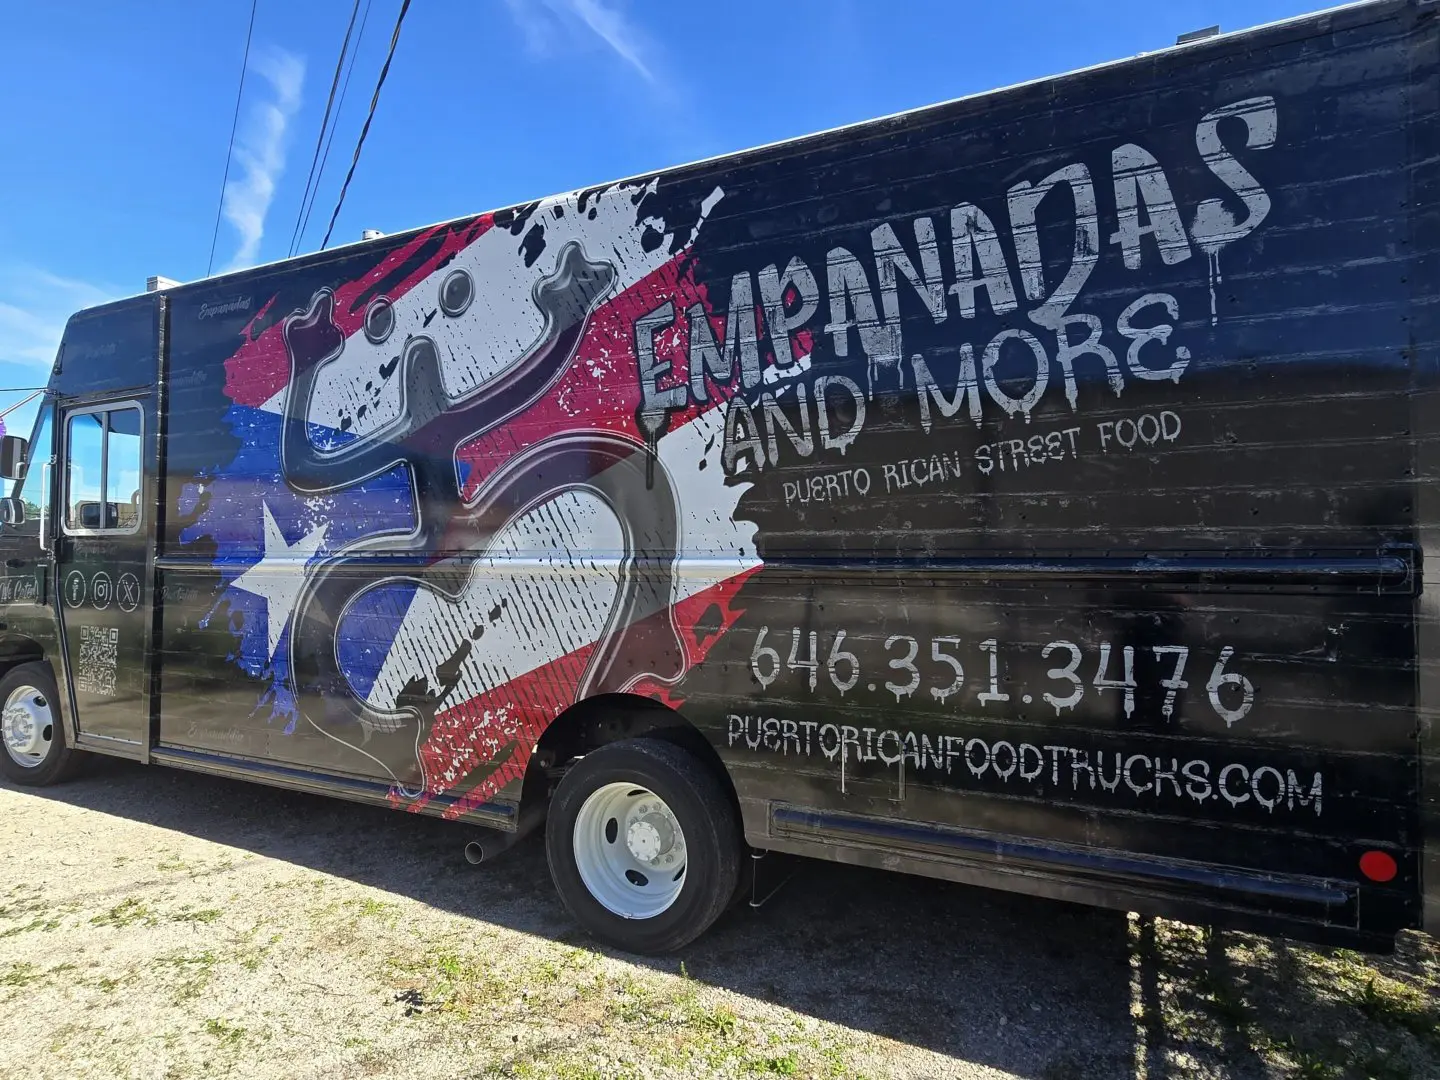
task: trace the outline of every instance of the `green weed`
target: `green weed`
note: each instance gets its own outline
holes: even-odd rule
[[[135,898],[127,898],[107,911],[91,918],[90,923],[97,926],[110,926],[122,928],[141,922],[153,926],[157,921],[154,913],[146,904]]]

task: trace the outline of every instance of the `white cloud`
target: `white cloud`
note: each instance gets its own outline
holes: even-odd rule
[[[528,48],[538,56],[548,55],[553,34],[563,29],[543,7],[544,0],[506,0],[507,6],[513,18],[525,36]]]
[[[601,0],[506,0],[509,10],[524,34],[531,49],[542,55],[548,53],[556,35],[570,26],[579,26],[589,31],[648,82],[655,83],[656,76],[642,54],[647,50],[644,36],[617,8],[608,6]]]
[[[567,7],[623,59],[633,67],[649,82],[654,82],[654,76],[637,51],[637,33],[617,10],[605,7],[599,0],[547,0],[554,8]]]
[[[74,312],[126,295],[126,291],[61,276],[24,263],[10,262],[0,265],[0,363],[14,364],[34,372],[36,383],[43,382],[53,362],[66,321]]]
[[[304,59],[274,47],[252,59],[250,69],[264,79],[268,90],[267,97],[249,109],[235,146],[232,174],[238,166],[240,175],[226,182],[222,205],[224,216],[238,234],[240,243],[227,269],[240,269],[254,264],[264,235],[265,221],[279,179],[284,172],[287,128],[300,105],[305,71]]]

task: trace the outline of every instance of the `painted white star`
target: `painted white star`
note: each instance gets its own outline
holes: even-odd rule
[[[287,543],[267,504],[261,502],[264,513],[264,554],[260,560],[232,582],[232,586],[261,597],[266,601],[269,655],[273,657],[286,624],[292,615],[305,580],[305,566],[323,542],[329,523],[322,524],[293,545]]]

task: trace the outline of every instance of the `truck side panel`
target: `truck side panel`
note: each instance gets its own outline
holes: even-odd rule
[[[1415,208],[1409,241],[1414,270],[1408,277],[1412,296],[1411,331],[1416,369],[1412,410],[1416,444],[1416,498],[1420,544],[1425,554],[1423,587],[1417,611],[1418,687],[1421,759],[1421,830],[1427,842],[1422,872],[1425,929],[1432,934],[1440,932],[1440,740],[1436,721],[1440,706],[1437,660],[1440,655],[1440,620],[1437,616],[1437,559],[1440,555],[1440,501],[1436,501],[1440,485],[1440,400],[1437,396],[1437,377],[1440,373],[1440,298],[1434,284],[1440,280],[1440,127],[1433,122],[1440,109],[1440,80],[1435,77],[1435,44],[1423,37],[1416,41],[1412,54],[1409,205]]]
[[[167,511],[159,546],[161,745],[197,765],[239,761],[411,809],[503,822],[544,731],[579,700],[629,693],[669,704],[708,735],[735,781],[751,843],[879,863],[904,850],[907,868],[1035,889],[1053,881],[1190,896],[1258,923],[1383,937],[1418,920],[1422,847],[1415,607],[1424,569],[1412,391],[1430,389],[1435,298],[1433,200],[1418,212],[1424,128],[1435,116],[1434,8],[1374,4],[552,199],[173,292]]]

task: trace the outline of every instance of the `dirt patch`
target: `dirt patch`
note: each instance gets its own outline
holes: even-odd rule
[[[1429,938],[1405,934],[1395,957],[1375,958],[850,868],[806,863],[765,908],[736,910],[682,957],[652,961],[599,948],[575,929],[552,892],[539,840],[527,841],[488,867],[472,869],[460,857],[467,830],[443,822],[170,771],[102,761],[80,781],[38,793],[0,786],[0,1061],[32,1078],[495,1077],[1023,1077],[1050,1080],[1181,1077],[1440,1077],[1440,947]]]

